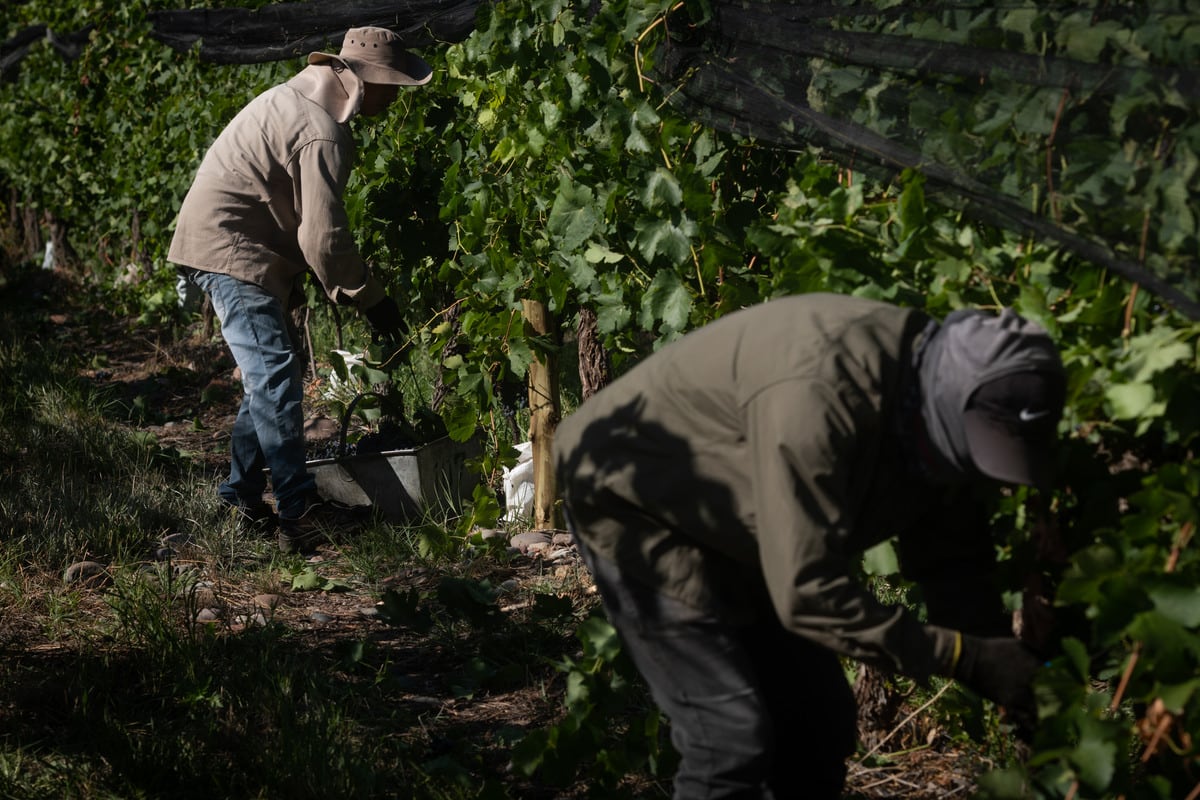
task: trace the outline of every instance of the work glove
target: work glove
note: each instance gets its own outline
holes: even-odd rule
[[[398,344],[406,337],[407,327],[395,302],[390,296],[385,295],[382,300],[364,310],[364,314],[368,322],[379,337]]]
[[[960,654],[954,670],[954,677],[982,696],[1003,707],[1008,717],[1015,723],[1022,739],[1031,736],[1037,721],[1036,706],[1032,689],[1032,680],[1036,670],[1042,662],[1028,646],[1013,637],[981,637],[962,635]]]

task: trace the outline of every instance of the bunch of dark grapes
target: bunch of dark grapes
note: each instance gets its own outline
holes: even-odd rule
[[[357,442],[357,452],[362,454],[411,449],[421,444],[416,438],[411,426],[398,423],[388,418],[383,420],[377,431],[363,435]]]
[[[347,441],[343,452],[339,452],[340,439],[337,435],[327,439],[306,443],[306,455],[308,460],[319,460],[334,459],[340,456],[354,455],[358,448],[357,444]]]

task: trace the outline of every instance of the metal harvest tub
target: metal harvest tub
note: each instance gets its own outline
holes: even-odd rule
[[[315,478],[319,493],[326,498],[350,505],[372,505],[390,522],[412,521],[427,512],[458,511],[463,500],[469,498],[479,478],[465,467],[467,460],[480,454],[479,443],[473,439],[463,443],[443,438],[415,448],[353,455],[307,462],[307,469]]]

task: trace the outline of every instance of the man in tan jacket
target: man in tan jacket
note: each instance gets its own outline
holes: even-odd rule
[[[1065,380],[1059,356],[1046,331],[1011,312],[957,311],[940,324],[919,311],[853,297],[814,294],[780,298],[727,316],[657,351],[562,421],[554,436],[558,478],[570,527],[592,572],[611,621],[671,724],[672,740],[683,757],[675,779],[675,798],[839,798],[855,736],[854,702],[837,656],[846,656],[921,679],[934,675],[954,677],[1029,723],[1034,715],[1030,680],[1040,660],[1012,635],[993,576],[995,550],[981,493],[1002,483],[1046,485],[1054,464],[1051,450],[1064,401]],[[904,572],[919,585],[928,617],[882,603],[856,579],[856,560],[865,549],[894,536]]]
[[[348,123],[356,114],[372,116],[382,113],[398,96],[399,87],[423,85],[432,78],[429,65],[401,47],[399,37],[387,29],[368,27],[348,30],[339,54],[310,53],[307,67],[291,79],[257,96],[228,124],[207,152],[180,210],[168,257],[187,279],[210,295],[226,341],[242,373],[244,398],[232,432],[230,477],[219,487],[220,497],[250,522],[273,528],[275,514],[263,499],[268,468],[278,516],[280,548],[286,553],[311,549],[323,531],[346,522],[346,510],[321,499],[306,465],[302,406],[302,367],[286,323],[289,304],[306,272],[312,272],[332,302],[356,306],[380,335],[395,339],[405,326],[396,304],[364,264],[350,230],[342,196],[353,164],[355,145]]]

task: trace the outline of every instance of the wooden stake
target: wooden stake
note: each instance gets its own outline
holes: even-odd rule
[[[528,393],[530,409],[530,434],[534,476],[533,526],[535,530],[558,529],[556,507],[556,490],[552,450],[555,429],[561,418],[557,357],[544,355],[535,351],[534,362],[530,365],[528,375]],[[557,342],[557,333],[551,313],[544,303],[534,300],[522,300],[526,334],[541,337],[553,337]]]

